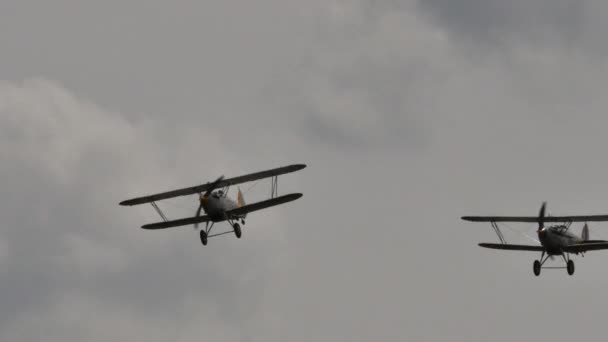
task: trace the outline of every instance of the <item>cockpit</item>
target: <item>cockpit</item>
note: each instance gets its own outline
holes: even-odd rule
[[[213,193],[212,196],[216,198],[219,198],[224,197],[224,193],[223,190],[219,190],[219,191]]]
[[[568,229],[568,227],[566,226],[556,226],[552,228],[558,233],[562,233],[562,234],[566,232]]]

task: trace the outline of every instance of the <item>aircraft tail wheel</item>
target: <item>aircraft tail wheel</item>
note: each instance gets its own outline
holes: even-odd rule
[[[573,275],[575,270],[574,263],[572,260],[568,260],[567,265],[567,271],[569,275]]]
[[[207,233],[205,231],[201,230],[200,233],[200,237],[202,244],[206,246],[207,244]]]
[[[240,225],[238,223],[234,223],[233,228],[235,234],[237,238],[241,238],[242,233]]]
[[[533,264],[533,271],[535,276],[539,276],[540,274],[541,268],[541,264],[539,260],[535,260]]]

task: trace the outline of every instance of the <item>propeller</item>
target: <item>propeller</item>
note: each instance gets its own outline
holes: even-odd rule
[[[202,199],[201,197],[200,203],[195,215],[196,218],[200,217],[201,209],[202,211],[203,205]],[[199,223],[195,223],[194,228],[197,229],[198,229],[198,227]]]
[[[537,232],[539,239],[540,240],[542,245],[542,237],[545,233],[546,231],[546,227],[545,229],[544,225],[546,206],[546,202],[543,202],[540,210],[538,219],[539,225]],[[550,260],[554,260],[554,259],[553,255],[549,255]]]
[[[208,189],[204,195],[205,198],[207,198],[211,195],[212,191],[216,189],[220,182],[223,181],[224,177],[222,174],[218,179],[217,179],[210,185]]]
[[[539,212],[539,215],[538,220],[539,226],[537,232],[540,240],[542,236],[545,232],[544,222],[546,206],[546,202],[543,202],[543,203]]]
[[[217,187],[219,184],[224,178],[224,176],[222,175],[212,183],[209,186],[205,194],[199,194],[199,206],[196,211],[195,216],[196,218],[200,217],[201,210],[205,208],[203,207],[207,204],[208,198],[211,194]],[[199,224],[198,222],[194,224],[194,228],[197,229]]]

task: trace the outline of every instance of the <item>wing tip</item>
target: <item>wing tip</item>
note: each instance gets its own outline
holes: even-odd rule
[[[134,198],[122,201],[118,204],[121,206],[131,206],[146,203],[145,201],[142,201],[146,198],[142,197],[137,197],[139,198]]]
[[[303,197],[303,193],[291,193],[293,194],[284,195],[287,200],[287,202],[294,201]]]
[[[293,170],[293,172],[301,170],[307,167],[307,165],[303,163],[299,163],[297,164],[293,164],[289,166],[287,166]]]
[[[478,243],[478,246],[483,248],[492,249],[504,249],[499,247],[502,245],[504,244],[495,243],[492,243],[482,242],[483,243]]]
[[[160,224],[156,223],[152,223],[150,224],[146,224],[141,226],[142,229],[151,230],[159,229],[161,228],[157,226]]]

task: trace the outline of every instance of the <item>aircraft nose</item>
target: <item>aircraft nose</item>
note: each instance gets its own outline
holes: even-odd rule
[[[544,228],[540,229],[537,231],[539,238],[541,238],[546,234],[546,230],[547,229]]]

